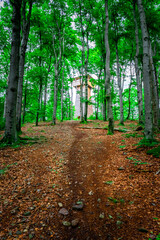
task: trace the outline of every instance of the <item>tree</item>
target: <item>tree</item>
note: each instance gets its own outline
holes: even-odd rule
[[[143,109],[142,92],[142,85],[140,77],[139,62],[139,42],[138,29],[138,25],[136,15],[135,4],[135,0],[133,0],[133,13],[135,28],[135,34],[136,46],[135,63],[136,78],[137,84],[137,89],[138,105],[139,120],[139,124],[142,124],[143,122]]]
[[[17,92],[19,73],[19,59],[20,43],[20,39],[21,19],[21,8],[22,0],[15,0],[10,2],[11,3],[13,8],[12,19],[12,37],[11,52],[10,69],[8,85],[6,100],[6,106],[7,104],[6,111],[5,134],[4,135],[3,141],[8,143],[11,144],[17,141],[18,139],[16,127],[16,110]]]
[[[138,8],[140,19],[141,28],[143,45],[143,72],[144,90],[144,94],[145,112],[145,128],[144,133],[146,140],[148,140],[152,141],[153,139],[153,127],[152,116],[151,97],[151,93],[150,88],[151,90],[150,81],[150,65],[149,46],[149,36],[146,22],[146,18],[144,8],[142,2],[142,0],[137,0]]]
[[[22,24],[22,37],[20,51],[19,71],[18,89],[17,98],[16,115],[17,119],[16,128],[17,126],[17,131],[20,132],[21,130],[21,120],[22,102],[23,84],[24,69],[25,61],[25,55],[27,47],[28,37],[29,37],[30,25],[31,12],[32,10],[33,0],[30,0],[29,3],[29,9],[28,14],[26,17],[27,0],[22,0],[22,15],[23,19]]]
[[[105,36],[105,40],[106,58],[106,63],[105,84],[105,101],[107,100],[107,110],[109,124],[108,129],[109,134],[113,134],[114,130],[114,125],[112,109],[111,88],[110,90],[110,52],[108,36],[109,19],[108,14],[108,0],[105,0],[105,13],[106,19]]]

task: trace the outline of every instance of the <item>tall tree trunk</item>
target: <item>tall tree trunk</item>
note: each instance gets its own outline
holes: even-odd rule
[[[132,69],[131,60],[130,63],[130,79],[129,90],[128,103],[129,105],[128,110],[128,114],[126,119],[128,120],[130,118],[131,106],[131,94],[132,80]]]
[[[40,108],[41,104],[41,100],[42,92],[42,78],[40,75],[40,79],[39,92],[38,103],[38,107],[36,115],[36,126],[38,126],[39,116],[40,110],[41,106]]]
[[[152,50],[151,43],[149,44],[150,46],[149,50],[150,56],[150,70],[151,68],[150,75],[151,80],[150,83],[152,91],[152,102],[153,118],[153,122],[154,128],[155,130],[159,130],[159,101],[158,90],[158,86],[156,76],[154,64],[153,59],[153,54]]]
[[[99,95],[100,87],[98,84],[97,98],[97,103],[95,111],[96,120],[98,120],[99,104]],[[98,78],[100,82],[101,77],[102,69],[102,68],[101,68],[99,72]],[[96,99],[96,98],[95,97],[95,99]]]
[[[88,109],[88,66],[89,52],[89,48],[88,37],[89,33],[87,31],[87,58],[85,60],[85,107],[84,116],[84,120],[87,121]]]
[[[96,111],[96,115],[95,113],[96,120],[98,120],[98,116],[99,108],[99,96],[100,86],[98,85],[97,98],[97,102]]]
[[[136,46],[135,64],[136,77],[137,87],[138,106],[139,120],[139,124],[143,124],[143,108],[142,91],[142,85],[140,77],[139,66],[138,62],[139,54],[139,43],[138,30],[138,26],[136,17],[135,8],[135,1],[133,1],[133,12],[135,28],[135,32]]]
[[[22,15],[23,19],[22,34],[22,39],[20,51],[19,71],[18,91],[17,95],[17,99],[16,114],[17,122],[16,127],[18,132],[22,131],[21,130],[21,120],[22,102],[23,84],[24,69],[25,61],[25,55],[27,47],[28,38],[30,29],[30,21],[32,8],[33,2],[32,0],[29,3],[29,11],[27,19],[26,18],[26,1],[24,0],[22,0]]]
[[[117,71],[118,85],[119,91],[120,107],[120,124],[123,125],[124,125],[124,119],[123,110],[123,106],[122,91],[122,85],[121,81],[120,68],[119,60],[118,47],[118,40],[116,40],[116,53],[117,67]]]
[[[152,141],[153,139],[153,128],[152,115],[151,100],[150,76],[149,71],[150,73],[149,58],[149,36],[147,27],[145,14],[142,2],[142,0],[137,0],[138,5],[138,9],[140,17],[140,21],[142,34],[143,46],[143,73],[144,89],[144,93],[145,111],[145,125],[144,134],[146,139]]]
[[[57,105],[58,89],[58,73],[57,66],[55,66],[55,73],[54,88],[54,100],[53,113],[52,122],[55,126],[56,122],[56,119]]]
[[[6,101],[7,106],[6,111],[5,132],[4,137],[2,141],[7,142],[11,144],[17,141],[16,119],[16,111],[17,91],[18,84],[19,70],[19,60],[20,40],[20,32],[21,12],[21,5],[22,1],[20,0],[15,0],[15,1],[11,3],[13,7],[12,20],[12,38],[11,51],[10,70],[8,86],[7,92]]]
[[[26,82],[25,86],[24,97],[23,110],[23,114],[22,123],[24,124],[25,121],[26,109],[27,95],[27,88],[28,82]]]
[[[64,85],[64,73],[65,65],[65,61],[64,63],[63,69],[62,82],[61,95],[61,120],[63,123],[63,117],[64,119],[63,114],[63,99]]]
[[[80,119],[82,123],[84,121],[83,110],[83,74],[81,78],[80,76]]]
[[[53,56],[50,56],[50,60],[49,64],[46,78],[45,83],[44,96],[44,100],[43,115],[43,121],[46,121],[46,111],[47,97],[47,92],[48,78],[49,73],[51,69],[51,57]]]
[[[71,80],[71,120],[73,120],[73,85],[72,87],[73,82]]]
[[[40,77],[39,86],[39,93],[38,102],[38,106],[36,116],[36,126],[38,126],[39,116],[40,111],[41,107],[42,92],[42,77],[41,73],[42,61],[41,55],[42,49],[42,45],[41,41],[42,41],[41,31],[39,32],[40,40],[40,55],[39,60],[40,74],[39,79]]]
[[[105,84],[105,91],[106,89],[105,95],[106,93],[105,99],[107,99],[107,103],[108,107],[107,106],[108,111],[107,113],[109,124],[108,128],[108,132],[109,134],[113,134],[114,132],[114,124],[112,108],[111,92],[110,83],[110,52],[108,36],[109,21],[108,10],[108,0],[105,0],[105,12],[106,18],[105,35],[105,40],[106,58],[106,67]]]
[[[45,83],[44,96],[44,103],[43,116],[43,120],[45,123],[46,119],[46,110],[47,96],[47,89],[48,79],[48,75],[47,75]]]

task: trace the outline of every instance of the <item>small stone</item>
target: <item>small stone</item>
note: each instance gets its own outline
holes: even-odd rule
[[[34,208],[36,207],[30,207],[27,209],[32,210],[36,209]]]
[[[92,194],[93,196],[93,191],[91,190],[88,194],[91,196]]]
[[[72,207],[73,210],[82,210],[84,206],[83,202],[77,202],[77,204],[74,204]]]
[[[104,213],[101,213],[99,216],[100,219],[104,219]]]
[[[71,226],[71,223],[67,221],[63,221],[62,223],[64,224],[62,225],[68,227]]]
[[[152,234],[149,235],[151,236],[149,236],[151,240],[156,240],[156,236]]]
[[[62,203],[58,203],[58,205],[61,209],[63,206],[63,204]]]
[[[100,197],[99,199],[98,197],[97,202],[99,202],[100,204],[101,201]]]
[[[71,221],[72,228],[73,227],[77,227],[79,223],[79,219],[75,219]]]
[[[59,214],[61,214],[65,216],[69,214],[68,210],[64,208],[61,208],[59,212]]]

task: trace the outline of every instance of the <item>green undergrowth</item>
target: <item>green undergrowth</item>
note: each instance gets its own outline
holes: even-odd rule
[[[88,124],[90,122],[85,121],[81,121],[80,124]]]
[[[140,140],[138,144],[135,144],[139,147],[137,148],[141,148],[142,146],[142,148],[147,147],[154,147],[155,146],[159,143],[156,139],[150,140],[143,138],[144,139]]]
[[[31,146],[32,145],[36,143],[41,143],[47,140],[45,136],[35,137],[21,137],[19,136],[18,140],[16,142],[12,144],[8,144],[7,142],[3,142],[3,139],[0,143],[0,148],[4,148],[8,147],[17,148],[27,144]]]
[[[160,156],[160,145],[157,147],[147,151],[148,156],[149,155],[152,155],[157,158],[159,158]]]
[[[144,136],[137,133],[126,133],[128,134],[124,134],[125,139],[126,138],[131,138],[129,137],[137,138],[142,137]]]
[[[141,160],[138,160],[132,157],[127,157],[127,159],[131,161],[132,164],[134,164],[134,166],[141,165],[146,165],[150,163],[146,162],[142,162]]]

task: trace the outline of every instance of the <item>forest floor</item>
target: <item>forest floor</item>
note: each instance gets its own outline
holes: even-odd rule
[[[87,124],[81,124],[77,121],[67,121],[53,126],[49,123],[40,123],[38,127],[33,124],[26,124],[22,129],[22,137],[31,137],[35,140],[30,140],[28,144],[0,149],[0,239],[38,239],[81,240],[142,240],[155,239],[160,232],[160,159],[146,153],[149,148],[138,148],[137,143],[142,139],[143,135],[141,131],[135,131],[137,124],[134,120],[126,122],[124,127],[116,125],[117,130],[122,128],[121,132],[116,130],[114,135],[107,135],[107,130],[102,128],[108,124],[100,121],[91,121]],[[160,134],[155,137],[160,141]],[[124,132],[125,128],[130,131]]]

